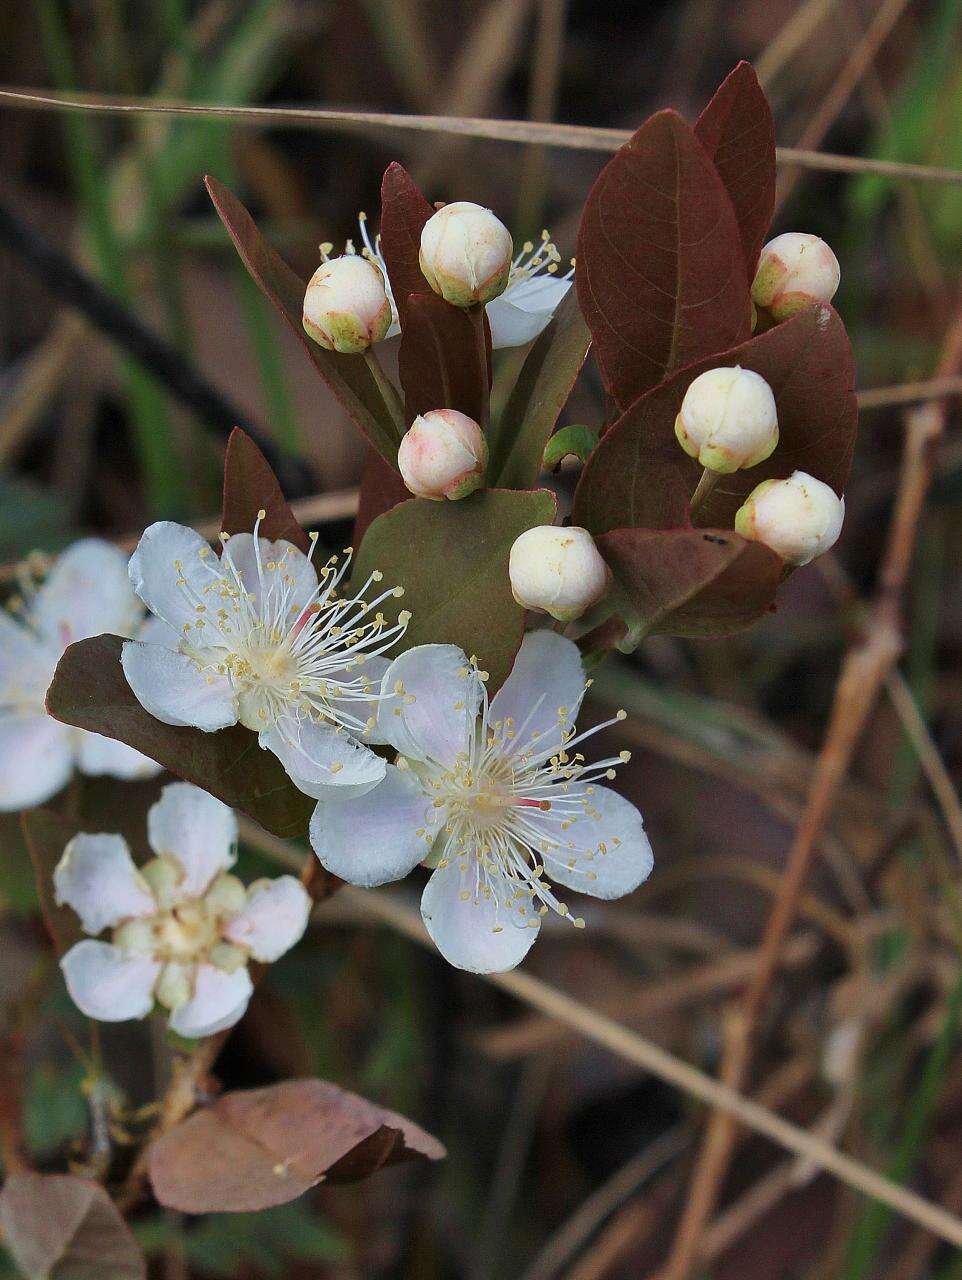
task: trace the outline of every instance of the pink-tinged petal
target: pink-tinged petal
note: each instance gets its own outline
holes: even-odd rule
[[[283,601],[282,624],[289,628],[314,597],[319,582],[313,565],[305,554],[286,540],[272,541],[258,537],[260,561],[259,573],[253,533],[232,534],[222,553],[222,565],[229,574],[228,565],[233,566],[246,592],[255,598],[260,612],[273,614],[279,602]]]
[[[181,634],[185,623],[195,624],[197,618],[197,606],[209,604],[222,578],[219,560],[204,538],[192,529],[169,521],[162,521],[153,524],[146,529],[128,564],[129,579],[135,592],[151,611]]]
[[[69,841],[53,875],[56,903],[70,906],[79,917],[85,933],[95,935],[128,919],[152,916],[158,910],[155,898],[133,862],[126,842],[121,835],[80,833]]]
[[[131,955],[108,943],[86,939],[73,946],[61,959],[61,966],[70,995],[77,1007],[87,1016],[100,1021],[114,1022],[143,1018],[151,1011],[154,1001],[153,993],[162,965],[151,957]]]
[[[130,641],[123,645],[121,663],[129,685],[144,709],[162,722],[177,726],[189,726],[211,732],[237,723],[237,714],[234,694],[228,678],[200,671],[191,658],[162,646]]]
[[[164,786],[160,798],[148,811],[148,842],[157,855],[174,858],[184,870],[184,879],[180,886],[180,898],[187,899],[201,896],[217,874],[232,867],[235,861],[238,832],[237,820],[233,810],[215,797],[185,781]]]
[[[170,1015],[170,1027],[185,1038],[197,1039],[213,1035],[236,1024],[245,1012],[253,991],[253,985],[246,967],[241,967],[231,974],[206,963],[197,967],[194,984],[194,992],[190,1000],[180,1006]]]
[[[78,640],[105,633],[129,636],[139,624],[143,610],[131,586],[127,570],[127,556],[116,547],[100,539],[90,538],[75,543],[58,558],[32,603],[31,618],[38,631],[52,643],[62,648]]]
[[[548,880],[598,898],[615,899],[630,893],[648,878],[653,866],[653,854],[639,810],[621,795],[606,787],[593,785],[582,812],[571,822],[569,813],[564,814],[567,830],[561,830],[561,817],[553,817],[551,811],[543,812],[533,811],[529,817],[530,825],[543,831],[552,844],[559,842],[561,847],[552,853],[538,847],[537,855],[543,861]]]
[[[585,690],[585,674],[579,650],[573,642],[550,630],[539,630],[525,635],[511,673],[491,702],[489,722],[513,720],[513,727],[506,728],[505,750],[513,754],[553,752],[561,747],[565,732],[570,732],[576,718]]]
[[[365,728],[349,730],[365,743],[382,745],[388,742],[378,724],[379,699],[384,675],[392,661],[382,656],[374,655],[326,677],[329,687],[339,684],[347,686],[350,691],[346,696],[337,698],[334,707],[335,713],[352,717]],[[368,697],[356,696],[364,691],[374,696]],[[368,722],[373,719],[375,723],[368,728]]]
[[[523,345],[533,340],[546,328],[559,304],[571,287],[572,281],[549,276],[536,276],[514,286],[487,305],[487,314],[491,330],[493,349],[499,349]]]
[[[81,772],[89,776],[99,776],[106,775],[125,780],[139,780],[154,777],[161,771],[161,766],[126,744],[89,731],[79,731],[78,766]]]
[[[343,798],[362,795],[378,784],[384,776],[385,762],[368,748],[342,730],[336,730],[333,726],[286,716],[260,735],[260,744],[278,757],[294,784],[306,794],[315,798],[334,796]]]
[[[14,811],[38,805],[49,799],[63,788],[71,777],[74,764],[73,730],[44,714],[20,715],[0,712],[0,811]]]
[[[252,887],[246,908],[224,928],[224,936],[230,941],[249,950],[255,960],[265,963],[276,961],[299,941],[307,928],[312,906],[310,896],[300,881],[292,876],[284,876]]]
[[[388,765],[384,779],[374,789],[358,799],[321,801],[315,810],[310,826],[311,843],[320,862],[328,871],[353,884],[369,887],[401,879],[429,855],[439,820],[439,813],[413,773]]]
[[[391,663],[383,677],[382,692],[386,695],[379,708],[379,730],[400,754],[419,761],[430,760],[450,769],[458,756],[470,748],[481,699],[481,684],[462,650],[456,646],[445,644],[429,644],[410,649]],[[395,693],[400,684],[403,694]]]
[[[455,967],[475,973],[503,972],[517,966],[530,949],[540,929],[540,917],[532,907],[528,897],[513,898],[511,885],[502,877],[492,874],[486,884],[478,884],[477,865],[472,859],[463,871],[456,858],[434,871],[425,887],[421,901],[421,914],[428,932],[443,957]]]

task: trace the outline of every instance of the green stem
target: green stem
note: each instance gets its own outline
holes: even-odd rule
[[[490,417],[489,373],[487,341],[485,329],[485,307],[483,303],[467,308],[467,313],[471,319],[475,334],[477,357],[483,380],[483,391],[481,403],[481,417],[479,424],[482,430],[487,434]]]
[[[398,444],[404,435],[406,428],[403,405],[398,392],[384,371],[372,345],[365,350],[364,357],[394,426]]]

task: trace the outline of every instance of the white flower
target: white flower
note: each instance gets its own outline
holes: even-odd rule
[[[55,901],[76,911],[85,932],[93,936],[74,945],[60,961],[70,995],[81,1011],[91,1018],[109,1022],[146,1017],[156,1001],[169,1011],[171,1029],[186,1037],[199,1038],[233,1026],[245,1012],[253,989],[247,965],[251,959],[264,963],[278,959],[301,938],[307,926],[312,903],[303,885],[293,876],[258,881],[248,888],[228,870],[234,865],[237,825],[233,812],[220,801],[188,783],[169,784],[148,814],[148,841],[157,857],[138,871],[121,835],[79,834],[70,841],[54,873]],[[92,940],[106,929],[112,930],[110,942]]]
[[[494,350],[523,345],[535,339],[549,323],[557,307],[573,284],[574,263],[564,276],[557,274],[562,259],[548,232],[543,230],[539,244],[527,241],[512,262],[507,286],[502,294],[486,305]],[[370,236],[366,214],[362,212],[359,217],[362,254],[376,263],[384,274],[385,285],[392,308],[393,320],[386,337],[400,333],[397,309],[390,286],[382,253],[380,235]],[[333,246],[327,244],[320,246],[325,261]],[[356,252],[353,242],[348,241],[345,252],[349,254]]]
[[[632,891],[648,876],[654,860],[638,809],[598,781],[611,778],[628,753],[588,766],[580,750],[582,742],[604,725],[576,737],[573,725],[586,685],[577,646],[553,632],[541,631],[526,635],[509,678],[489,705],[483,675],[455,645],[427,645],[410,649],[393,662],[384,676],[384,691],[396,693],[393,704],[386,699],[378,712],[385,736],[400,755],[382,783],[359,800],[319,803],[311,823],[311,841],[322,866],[352,883],[370,886],[401,878],[425,859],[435,868],[421,898],[422,917],[433,940],[452,965],[475,972],[502,971],[516,966],[531,947],[548,909],[569,916],[551,882],[602,898],[617,898]]]
[[[391,324],[392,310],[386,291],[383,272],[375,262],[360,256],[348,254],[338,258],[325,260],[315,272],[307,286],[303,306],[303,325],[308,335],[326,349],[355,354],[363,351],[386,336]]]
[[[735,516],[735,530],[744,537],[764,543],[789,563],[798,566],[804,565],[831,548],[840,535],[844,519],[844,499],[839,498],[830,486],[806,473],[796,470],[788,479],[768,479],[755,488]]]
[[[686,391],[675,425],[676,436],[683,449],[709,470],[723,474],[755,466],[769,457],[778,443],[779,433],[774,395],[767,381],[754,371],[735,366],[711,369],[694,378]]]
[[[127,637],[139,634],[145,614],[128,581],[125,554],[99,539],[85,539],[74,544],[58,558],[39,587],[26,569],[21,575],[22,596],[15,604],[16,614],[0,609],[0,811],[18,810],[45,802],[67,783],[75,767],[87,775],[107,774],[124,779],[145,778],[158,773],[157,765],[126,745],[61,723],[47,715],[43,701],[60,656],[70,643],[107,632]]]
[[[579,526],[562,527],[547,525],[528,529],[515,540],[509,556],[509,576],[514,599],[525,608],[544,613],[566,622],[576,619],[607,592],[611,575],[590,533]]]
[[[438,501],[460,499],[475,491],[482,484],[488,460],[487,441],[477,422],[461,412],[450,409],[437,409],[416,417],[401,441],[398,453],[398,467],[407,488],[416,496]]]
[[[826,242],[813,234],[790,232],[777,236],[763,247],[752,286],[752,299],[756,305],[767,309],[776,321],[782,321],[814,302],[830,302],[838,289],[840,281],[840,266],[834,253]]]
[[[403,633],[409,615],[402,612],[396,625],[389,625],[378,607],[387,597],[403,594],[396,587],[366,599],[367,590],[382,577],[375,571],[355,594],[339,594],[351,557],[349,550],[340,566],[334,556],[317,572],[310,557],[285,541],[270,541],[259,536],[260,512],[252,534],[222,535],[223,551],[219,559],[198,532],[172,522],[159,522],[147,528],[129,563],[130,578],[138,595],[170,631],[172,648],[138,642],[125,644],[121,661],[130,686],[145,709],[165,723],[215,731],[238,722],[258,733],[261,746],[276,753],[296,786],[316,797],[332,787],[342,793],[365,791],[384,777],[384,762],[352,735],[365,735],[374,742],[381,675],[388,664],[383,655]]]

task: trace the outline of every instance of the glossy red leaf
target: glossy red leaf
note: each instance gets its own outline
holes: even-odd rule
[[[418,414],[441,408],[456,409],[479,422],[484,421],[488,387],[488,363],[485,348],[474,321],[466,310],[451,305],[434,293],[421,293],[409,296],[399,352],[399,376],[405,395],[405,417],[409,424]]]
[[[265,510],[265,516],[260,525],[260,535],[271,540],[285,539],[306,553],[310,547],[310,541],[293,514],[274,473],[261,451],[251,438],[239,428],[235,428],[230,436],[225,457],[221,527],[226,533],[252,532],[259,510]]]
[[[748,342],[687,367],[635,402],[604,436],[582,474],[574,501],[574,520],[597,534],[624,527],[669,528],[687,525],[687,504],[701,473],[701,467],[680,449],[674,434],[674,423],[687,387],[696,376],[709,367],[741,365],[762,375],[775,394],[780,432],[779,444],[766,463],[723,477],[699,512],[699,524],[732,529],[735,513],[749,492],[766,478],[786,476],[797,469],[810,473],[842,493],[849,474],[857,425],[853,357],[844,326],[832,307],[816,305]]]
[[[743,60],[735,67],[716,92],[694,126],[695,134],[716,167],[733,205],[739,229],[748,280],[752,281],[760,250],[766,239],[774,211],[776,171],[774,124],[770,107],[752,66]]]
[[[159,1138],[150,1148],[149,1173],[155,1196],[161,1205],[188,1213],[256,1211],[294,1199],[322,1181],[337,1183],[358,1181],[387,1165],[413,1160],[439,1160],[446,1154],[440,1143],[410,1121],[335,1086],[318,1080],[297,1080],[259,1089],[227,1094]]]
[[[419,266],[420,237],[422,228],[436,210],[425,198],[405,168],[394,161],[385,171],[381,187],[381,219],[380,223],[381,249],[402,327],[405,322],[409,295],[430,292],[430,287]]]
[[[750,336],[750,300],[739,231],[732,203],[714,166],[690,127],[672,110],[653,115],[608,162],[589,193],[578,236],[576,280],[582,311],[591,331],[605,384],[622,410],[677,369]]]

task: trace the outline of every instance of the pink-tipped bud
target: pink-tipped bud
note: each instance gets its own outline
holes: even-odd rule
[[[675,423],[676,436],[683,449],[710,471],[727,473],[757,465],[768,457],[777,445],[779,434],[774,396],[766,380],[753,371],[736,366],[709,370],[695,378],[688,388]]]
[[[509,558],[509,574],[512,592],[516,602],[533,611],[545,613],[563,622],[573,621],[604,596],[610,583],[610,572],[588,531],[580,527],[539,526],[526,531],[514,541]]]
[[[827,243],[813,234],[790,232],[779,235],[765,245],[761,252],[751,292],[755,306],[766,310],[776,322],[783,321],[814,302],[830,303],[840,285],[840,268],[837,258]]]
[[[829,485],[801,471],[795,471],[788,479],[768,479],[755,488],[735,515],[735,530],[744,537],[764,543],[790,564],[800,567],[829,550],[839,538],[844,518],[844,502]]]
[[[418,416],[404,436],[398,449],[398,466],[405,484],[415,496],[437,501],[462,499],[482,485],[488,460],[487,442],[477,422],[468,416],[453,409],[437,409]]]
[[[386,292],[383,275],[377,265],[361,255],[347,254],[321,264],[310,280],[305,294],[303,310],[303,327],[310,337],[325,349],[348,354],[360,353],[385,337],[392,321],[392,308]]]
[[[474,203],[461,201],[445,205],[426,222],[421,233],[419,260],[422,272],[433,290],[453,305],[464,307],[487,303],[503,293],[508,284],[513,258],[513,242],[509,231],[492,211]]]

